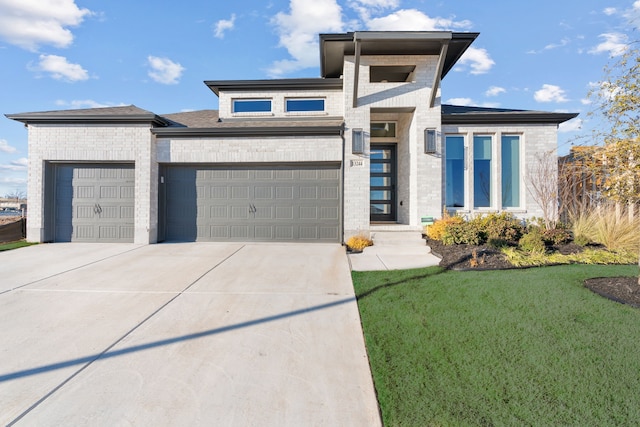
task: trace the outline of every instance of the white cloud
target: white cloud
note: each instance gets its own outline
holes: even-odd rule
[[[235,24],[236,15],[232,14],[230,20],[219,20],[214,26],[214,36],[218,38],[224,38],[225,31],[233,29]]]
[[[587,98],[584,98],[580,100],[581,104],[584,105],[588,105],[592,104],[592,101],[591,100]]]
[[[482,48],[469,47],[458,62],[459,66],[457,68],[458,71],[463,70],[467,64],[471,69],[470,73],[475,75],[487,73],[495,64],[495,63],[491,58],[486,50]],[[464,67],[460,67],[461,64]]]
[[[0,139],[0,152],[6,153],[10,154],[15,153],[18,151],[14,146],[9,145],[8,141],[4,140],[5,139]]]
[[[604,14],[609,16],[613,15],[617,13],[617,9],[614,7],[608,7],[603,10],[603,12]]]
[[[371,20],[371,13],[376,13],[385,10],[385,9],[396,8],[399,6],[399,0],[353,0],[349,2],[349,6],[353,9],[357,11],[361,19],[365,22]]]
[[[451,98],[444,102],[447,104],[461,106],[470,106],[475,104],[471,98],[464,98],[460,97],[458,98]]]
[[[558,86],[554,85],[547,84],[543,84],[542,88],[534,93],[534,99],[538,102],[567,102],[566,93],[563,89]]]
[[[372,19],[366,22],[367,28],[374,31],[392,31],[396,30],[413,31],[426,31],[443,30],[468,29],[473,25],[469,20],[455,21],[451,19],[438,17],[433,18],[416,9],[403,9],[390,14],[386,16]]]
[[[33,70],[46,72],[51,74],[51,77],[57,80],[63,80],[71,82],[87,80],[89,77],[88,72],[78,64],[69,63],[66,57],[55,55],[40,55],[39,57],[40,61],[37,66],[33,68]]]
[[[108,103],[102,103],[89,99],[84,100],[73,100],[69,101],[61,100],[56,100],[55,104],[59,106],[68,107],[75,109],[90,108],[101,108],[117,106],[123,106],[127,104],[122,103],[118,104]]]
[[[605,33],[598,36],[605,40],[590,50],[588,52],[592,54],[607,53],[612,57],[619,56],[625,53],[628,48],[628,36],[624,34],[620,33]]]
[[[506,89],[501,87],[496,86],[492,86],[485,92],[485,96],[491,97],[493,96],[497,96],[502,93],[506,93]]]
[[[40,45],[50,45],[61,48],[68,47],[73,41],[73,35],[69,28],[80,25],[85,17],[93,14],[90,10],[78,7],[73,0],[0,0],[0,37],[9,43],[35,52]]]
[[[185,69],[181,64],[174,62],[167,58],[163,58],[152,56],[148,56],[148,65],[152,68],[147,74],[155,81],[162,84],[177,84]]]
[[[558,128],[558,131],[562,133],[573,132],[578,131],[582,129],[583,121],[584,120],[577,118],[575,118],[568,121],[561,123]]]
[[[275,15],[272,21],[279,35],[279,45],[287,49],[291,59],[275,61],[267,72],[273,77],[278,77],[291,72],[318,65],[319,60],[318,53],[318,33],[343,31],[342,10],[336,0],[316,0],[312,2],[305,0],[290,0],[290,13],[281,12]]]

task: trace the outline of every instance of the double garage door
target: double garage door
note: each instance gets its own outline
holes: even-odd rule
[[[54,241],[63,242],[133,242],[134,234],[135,171],[133,165],[99,165],[60,164],[52,166],[55,178],[54,215]]]
[[[161,210],[164,210],[165,240],[184,241],[315,241],[338,242],[340,234],[340,175],[339,164],[327,165],[293,166],[268,166],[254,165],[232,166],[196,166],[192,165],[166,166],[161,174]]]

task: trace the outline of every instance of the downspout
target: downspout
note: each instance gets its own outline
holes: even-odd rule
[[[435,103],[436,95],[439,88],[440,82],[445,60],[447,53],[449,44],[449,40],[443,40],[441,43],[441,49],[436,72],[434,76],[434,81],[433,81],[429,104],[429,108],[433,108]]]

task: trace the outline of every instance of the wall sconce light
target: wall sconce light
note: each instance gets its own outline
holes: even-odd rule
[[[352,129],[352,154],[364,154],[364,132],[362,128]]]
[[[425,129],[424,133],[425,153],[428,154],[438,154],[439,152],[441,136],[441,132],[440,132],[435,129]]]

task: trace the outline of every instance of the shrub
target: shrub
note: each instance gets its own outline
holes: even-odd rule
[[[372,246],[373,244],[372,240],[362,234],[357,234],[359,235],[352,236],[347,240],[346,244],[350,249],[360,251],[369,246]]]
[[[452,225],[465,223],[462,217],[456,216],[450,216],[445,213],[442,219],[436,220],[433,225],[428,226],[426,235],[430,238],[434,240],[442,240],[446,232],[448,227]]]
[[[613,205],[609,205],[592,210],[581,215],[573,220],[573,231],[575,236],[583,236],[591,241],[605,245],[611,251],[637,252],[640,247],[640,215],[630,218],[627,212],[622,209],[618,209]]]
[[[484,234],[474,222],[463,222],[459,224],[451,224],[446,228],[441,240],[445,245],[462,244],[479,245],[485,241],[485,237]]]
[[[500,239],[509,242],[517,242],[523,234],[523,227],[519,220],[514,217],[511,213],[505,212],[500,213],[492,213],[485,216],[481,216],[474,218],[471,222],[476,223],[478,228],[483,231],[487,239]]]
[[[534,253],[544,253],[546,249],[546,246],[542,235],[538,228],[532,228],[530,232],[521,237],[518,243],[520,248],[525,252]]]
[[[490,238],[487,240],[487,244],[492,247],[497,249],[501,249],[509,246],[509,242],[507,240],[498,238]]]
[[[558,245],[568,243],[571,239],[571,234],[568,230],[560,228],[556,228],[554,229],[542,230],[542,237],[545,243],[549,245]]]

